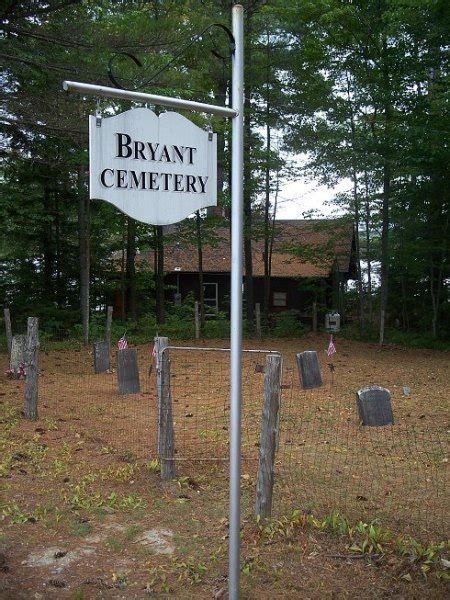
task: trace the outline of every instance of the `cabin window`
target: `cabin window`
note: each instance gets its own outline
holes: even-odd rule
[[[286,307],[287,305],[287,292],[273,292],[273,306],[276,307]]]
[[[209,317],[217,315],[218,311],[218,283],[212,283],[208,282],[203,284],[204,294],[204,298],[205,316]]]

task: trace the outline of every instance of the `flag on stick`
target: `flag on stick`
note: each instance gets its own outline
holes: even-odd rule
[[[336,353],[336,349],[334,344],[332,334],[330,337],[330,341],[328,346],[327,353],[327,354],[329,358],[332,354]]]
[[[128,344],[124,333],[122,337],[119,340],[117,346],[118,344],[118,350],[122,350],[127,348],[128,346]]]

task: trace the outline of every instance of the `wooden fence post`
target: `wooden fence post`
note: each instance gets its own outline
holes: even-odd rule
[[[200,317],[199,302],[195,301],[194,307],[195,325],[195,339],[200,339]]]
[[[256,491],[255,516],[263,518],[271,517],[272,499],[274,479],[274,466],[277,438],[277,429],[281,384],[281,369],[282,357],[278,354],[269,354],[266,359],[266,367],[264,387],[264,395],[262,416]]]
[[[25,350],[25,368],[26,376],[24,398],[24,417],[35,421],[38,417],[38,358],[39,347],[38,326],[38,318],[34,317],[28,317],[27,326],[27,332]]]
[[[261,328],[261,316],[260,303],[256,303],[255,306],[256,327],[256,333],[259,340],[261,340],[262,335]]]
[[[317,303],[315,300],[313,303],[312,311],[313,309],[312,320],[312,331],[315,333],[317,333]]]
[[[7,343],[8,353],[11,354],[12,342],[12,331],[10,313],[10,309],[8,308],[4,308],[4,317]]]
[[[112,325],[113,307],[108,305],[107,310],[106,328],[105,333],[105,341],[108,343],[109,351],[111,351],[111,331]]]
[[[158,450],[160,462],[161,476],[162,480],[169,480],[175,478],[176,474],[174,459],[175,451],[175,446],[173,422],[171,394],[170,385],[170,363],[168,351],[163,351],[168,345],[168,337],[158,337],[154,339],[157,346],[157,380],[158,402]]]

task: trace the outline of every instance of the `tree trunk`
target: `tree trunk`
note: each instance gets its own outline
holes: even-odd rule
[[[356,133],[354,114],[350,85],[350,79],[347,72],[347,99],[350,109],[350,119],[352,147],[352,172],[353,194],[353,207],[355,226],[355,244],[356,256],[357,278],[358,299],[359,309],[359,330],[361,337],[364,330],[364,301],[363,286],[361,268],[361,258],[359,234],[360,222],[360,217],[358,187]]]
[[[372,293],[371,252],[370,229],[370,207],[369,190],[367,170],[365,172],[365,226],[366,248],[367,275],[368,283],[367,291],[368,297],[368,313],[370,326],[372,326],[373,318],[373,302]]]
[[[58,308],[62,308],[64,306],[66,299],[66,294],[63,283],[62,276],[62,264],[61,241],[60,211],[59,206],[59,192],[55,190],[55,255],[56,277],[56,296]]]
[[[126,271],[125,267],[126,259],[126,239],[127,237],[126,216],[122,214],[122,229],[121,252],[121,316],[122,322],[125,322],[126,316]]]
[[[385,339],[385,324],[387,303],[388,287],[388,279],[389,271],[388,267],[389,255],[389,215],[390,193],[390,167],[389,162],[385,160],[383,168],[383,189],[382,212],[381,256],[381,273],[380,296],[380,317],[379,344],[382,345]]]
[[[127,239],[126,262],[126,280],[127,284],[126,289],[126,313],[134,322],[137,316],[136,311],[136,270],[135,266],[136,250],[136,222],[133,218],[129,217],[127,219]]]
[[[266,128],[266,150],[267,154],[266,161],[265,186],[264,226],[264,271],[263,294],[263,307],[264,323],[267,328],[268,323],[269,311],[270,287],[270,239],[271,235],[270,218],[270,168],[269,161],[271,137],[270,127],[267,121]]]
[[[203,252],[201,224],[201,218],[198,210],[196,213],[196,231],[198,258],[198,269],[199,291],[200,315],[200,334],[203,335],[203,333],[205,322],[204,290],[203,265]]]
[[[402,329],[406,332],[409,328],[409,322],[407,310],[407,298],[405,280],[403,273],[400,276],[401,292],[401,296],[402,318]]]
[[[162,226],[156,226],[156,245],[155,249],[156,255],[156,312],[157,324],[160,325],[165,322],[165,312],[164,301],[165,297],[164,292],[164,249],[163,230]]]
[[[90,253],[89,232],[90,228],[89,215],[89,200],[85,183],[85,174],[80,167],[78,173],[78,224],[79,246],[80,284],[80,302],[83,344],[88,345],[89,341],[89,308],[90,262]]]
[[[382,205],[382,223],[381,246],[381,271],[380,294],[380,315],[379,344],[382,345],[385,339],[385,324],[388,293],[389,263],[389,229],[391,182],[390,147],[391,119],[390,81],[387,60],[387,40],[385,35],[383,41],[383,49],[382,68],[384,93],[386,97],[384,105],[384,119],[385,125],[384,129],[383,150],[383,182]]]
[[[43,266],[43,275],[44,279],[43,284],[45,297],[51,300],[52,302],[54,294],[53,278],[55,257],[54,249],[54,245],[52,237],[52,224],[46,222],[43,227],[42,234]],[[50,191],[48,187],[44,187],[43,194],[43,201],[44,211],[47,216],[53,214],[52,208],[50,202]]]
[[[225,178],[225,131],[222,127],[217,133],[217,187],[218,205],[223,207],[223,198]],[[227,80],[224,76],[219,79],[217,98],[218,104],[225,106],[226,102],[227,84]],[[223,211],[221,211],[221,215],[223,216]]]
[[[245,310],[248,332],[252,333],[254,329],[254,294],[253,279],[252,256],[252,182],[251,155],[251,103],[250,98],[253,91],[249,83],[245,86],[244,109],[245,120],[244,125],[244,188],[243,193],[244,215],[244,253],[245,275]],[[250,70],[251,60],[251,48],[250,44],[253,6],[248,6],[247,11],[247,18],[244,25],[245,29],[244,36],[247,42],[245,49],[245,68],[247,72]]]
[[[266,101],[266,157],[265,180],[265,193],[264,216],[264,258],[263,303],[263,310],[264,324],[266,328],[268,327],[269,315],[270,285],[270,255],[269,251],[270,243],[270,163],[271,138],[270,117],[269,84],[270,76],[269,57],[270,59],[269,39],[269,35],[267,32],[267,38],[266,43],[267,49],[266,92],[267,96]]]
[[[433,336],[436,340],[438,336],[439,312],[440,304],[440,297],[442,289],[443,277],[443,266],[448,254],[448,232],[449,216],[447,210],[445,221],[442,240],[443,240],[443,245],[439,259],[439,266],[435,267],[432,261],[430,268],[430,291],[432,303],[432,316],[431,327]],[[436,271],[436,276],[433,275]]]

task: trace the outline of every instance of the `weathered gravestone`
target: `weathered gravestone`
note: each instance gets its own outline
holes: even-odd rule
[[[99,342],[95,342],[93,345],[94,365],[94,370],[95,374],[107,372],[110,368],[110,364],[109,345],[108,341],[103,341]]]
[[[378,386],[371,386],[360,389],[357,393],[357,403],[360,419],[364,426],[382,426],[395,423],[394,422],[391,404],[391,398],[389,390]]]
[[[323,386],[318,359],[316,351],[306,351],[297,354],[297,363],[301,386],[302,384],[303,389],[311,389]]]
[[[26,336],[22,334],[13,336],[12,340],[10,360],[10,368],[11,374],[15,377],[19,378],[25,364],[25,352]]]
[[[124,394],[140,393],[140,388],[139,373],[137,359],[137,352],[135,348],[128,348],[117,351],[116,360],[119,393]]]

